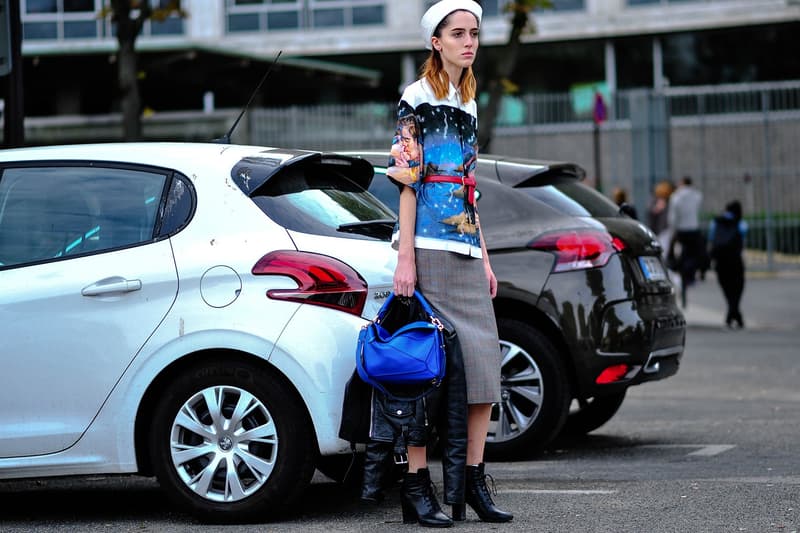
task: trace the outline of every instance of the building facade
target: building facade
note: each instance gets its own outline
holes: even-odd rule
[[[402,87],[413,80],[426,55],[417,23],[430,0],[182,0],[186,16],[146,24],[137,44],[144,107],[152,111],[194,110],[212,107],[238,107],[244,104],[279,50],[282,56],[270,81],[257,97],[256,106],[395,101]],[[602,84],[608,92],[629,88],[703,85],[800,79],[800,0],[554,0],[552,9],[533,12],[533,29],[523,36],[523,46],[509,86],[520,94],[562,92],[583,84]],[[97,18],[105,0],[21,0],[26,116],[89,115],[115,112],[118,108],[114,26],[108,19]],[[509,33],[509,15],[502,10],[508,0],[483,0],[485,15],[481,31],[482,52],[476,65],[480,80],[487,79],[500,56]]]

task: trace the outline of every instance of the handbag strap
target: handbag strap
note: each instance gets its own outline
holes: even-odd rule
[[[419,290],[415,289],[413,297],[419,301],[423,309],[430,319],[430,320],[439,330],[443,330],[443,325],[436,316],[431,305]],[[376,323],[380,323],[387,314],[391,304],[396,297],[395,293],[391,292],[387,299],[381,307],[374,321]]]

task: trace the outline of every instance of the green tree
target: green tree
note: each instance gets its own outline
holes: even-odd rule
[[[507,87],[515,86],[509,79],[516,65],[522,35],[526,32],[531,33],[535,32],[535,24],[531,17],[532,10],[552,7],[552,0],[512,0],[503,8],[511,15],[511,27],[508,40],[499,54],[499,59],[493,66],[493,71],[490,75],[486,88],[488,99],[486,106],[480,110],[481,123],[487,126],[480,129],[478,142],[481,151],[488,154],[491,150],[491,142],[493,138],[494,126],[499,112],[501,101]]]
[[[135,44],[144,24],[148,20],[159,22],[176,13],[183,17],[187,15],[181,8],[181,0],[106,0],[100,14],[102,18],[109,17],[114,25],[119,46],[117,57],[117,78],[121,99],[123,138],[129,141],[142,140],[141,110],[141,99],[138,82],[139,78],[138,61]]]

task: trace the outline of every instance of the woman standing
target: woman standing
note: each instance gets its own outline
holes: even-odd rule
[[[506,522],[514,516],[497,508],[486,485],[483,458],[492,402],[500,401],[500,370],[501,354],[491,298],[497,293],[497,281],[490,264],[476,208],[474,172],[477,154],[477,107],[475,102],[476,84],[472,69],[478,47],[478,38],[482,9],[474,0],[441,0],[427,10],[420,21],[426,46],[431,52],[423,67],[421,78],[404,90],[398,109],[398,130],[394,140],[388,176],[400,186],[399,218],[393,242],[399,254],[394,277],[394,292],[401,296],[411,296],[416,286],[455,327],[462,348],[467,386],[467,450],[466,501],[484,522]],[[430,486],[425,447],[408,446],[409,470],[403,481],[402,498],[404,521],[416,520],[422,525],[440,527],[452,526],[452,520],[443,513]],[[453,505],[453,519],[465,520],[465,505]],[[409,139],[409,132],[414,132],[417,138]]]
[[[730,329],[736,327],[740,329],[744,327],[743,319],[740,309],[740,305],[745,283],[745,268],[743,256],[744,240],[749,227],[742,217],[742,207],[737,199],[727,204],[723,213],[713,219],[710,224],[708,240],[711,244],[710,254],[715,267],[719,284],[727,303],[726,324]]]

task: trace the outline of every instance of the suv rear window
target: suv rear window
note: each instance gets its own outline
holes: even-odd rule
[[[572,178],[560,178],[546,184],[535,186],[530,185],[519,188],[528,194],[544,202],[562,212],[569,215],[587,217],[619,217],[619,208],[609,199],[597,191]]]

